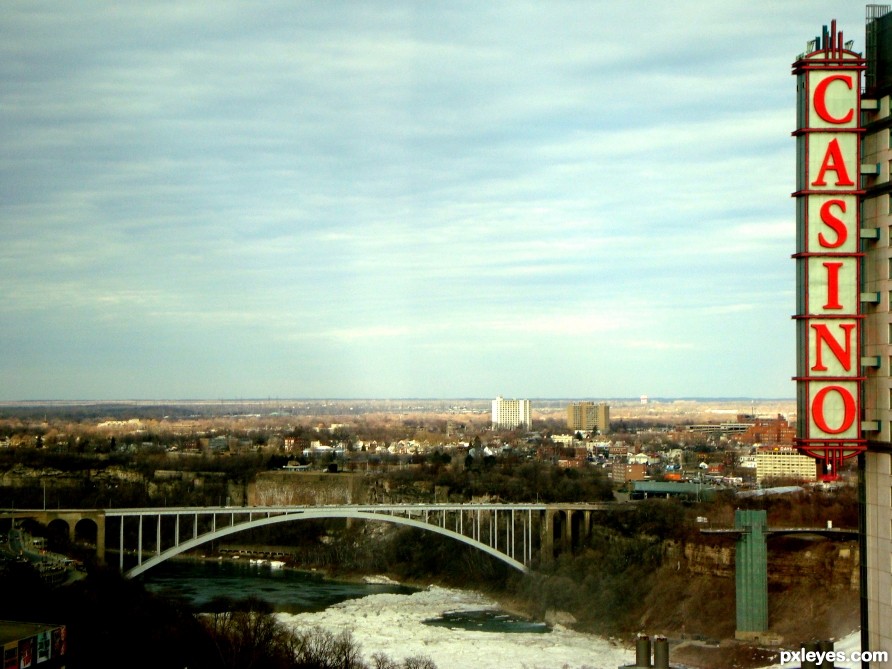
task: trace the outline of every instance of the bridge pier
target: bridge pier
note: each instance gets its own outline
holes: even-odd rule
[[[563,512],[564,516],[564,524],[562,528],[562,537],[561,546],[563,552],[572,551],[573,541],[573,510],[569,509]]]
[[[106,519],[104,515],[100,515],[93,518],[97,525],[96,544],[96,559],[101,564],[105,564],[106,544]]]
[[[565,508],[547,508],[540,513],[540,562],[544,564],[554,561],[555,551],[555,541],[557,537],[559,551],[572,551],[575,545],[583,545],[590,535],[591,519],[592,510]],[[554,527],[557,522],[558,528]]]
[[[546,509],[540,514],[540,563],[547,564],[553,561],[554,557],[554,510]]]

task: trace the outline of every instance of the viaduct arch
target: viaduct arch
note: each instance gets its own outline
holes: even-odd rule
[[[386,522],[412,527],[441,534],[471,546],[497,559],[522,572],[528,572],[528,567],[521,562],[485,543],[441,526],[407,517],[359,510],[320,509],[311,510],[298,514],[286,514],[261,518],[222,528],[196,536],[157,554],[125,572],[125,576],[134,577],[163,562],[177,555],[206,543],[237,532],[279,523],[316,519],[342,518]]]
[[[426,504],[236,507],[162,507],[117,509],[0,510],[0,518],[15,519],[33,518],[61,533],[65,527],[72,541],[79,536],[89,541],[95,539],[97,560],[106,561],[108,522],[112,536],[118,535],[120,570],[128,577],[136,576],[174,556],[230,534],[278,523],[302,520],[338,518],[393,523],[433,532],[461,542],[493,557],[522,572],[528,572],[533,562],[534,551],[541,563],[550,562],[559,553],[585,541],[590,533],[595,513],[629,507],[608,502],[604,503],[551,504],[509,503]],[[124,571],[124,552],[137,555],[137,566]],[[133,550],[134,523],[138,523],[136,548]],[[125,521],[128,525],[129,547],[125,548]],[[162,522],[169,530],[162,534]]]

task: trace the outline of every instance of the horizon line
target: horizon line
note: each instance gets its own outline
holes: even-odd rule
[[[0,406],[17,405],[72,404],[157,404],[224,403],[228,404],[241,403],[317,402],[376,402],[399,401],[493,401],[496,397],[482,396],[451,396],[359,397],[318,396],[320,397],[271,397],[189,398],[108,398],[94,399],[88,398],[66,399],[0,399]],[[769,397],[744,395],[722,396],[669,395],[663,396],[544,396],[511,397],[500,395],[504,399],[526,399],[532,401],[631,401],[640,402],[642,397],[646,397],[648,402],[660,401],[796,401],[796,397]]]

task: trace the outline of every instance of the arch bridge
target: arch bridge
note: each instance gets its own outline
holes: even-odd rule
[[[0,510],[0,519],[33,519],[48,526],[61,521],[68,524],[69,535],[72,541],[85,523],[94,522],[97,558],[104,561],[107,550],[117,550],[120,570],[128,577],[136,576],[174,556],[234,533],[284,522],[336,518],[394,523],[440,534],[469,545],[523,572],[529,571],[536,557],[541,563],[553,560],[556,550],[568,550],[586,539],[591,529],[594,513],[620,507],[610,503],[578,504],[528,504],[471,503],[467,504],[397,504],[243,507],[177,507],[109,509],[23,510]],[[125,570],[125,558],[128,554],[136,557],[136,565]]]

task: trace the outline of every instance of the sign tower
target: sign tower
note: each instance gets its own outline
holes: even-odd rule
[[[797,155],[797,189],[792,196],[796,198],[797,244],[795,256],[797,283],[797,377],[797,448],[818,460],[823,478],[835,478],[843,460],[857,455],[866,448],[861,428],[861,314],[860,190],[861,112],[861,75],[866,62],[845,43],[833,20],[831,27],[809,44],[809,50],[793,63],[793,73],[797,78],[797,128],[795,132]]]

